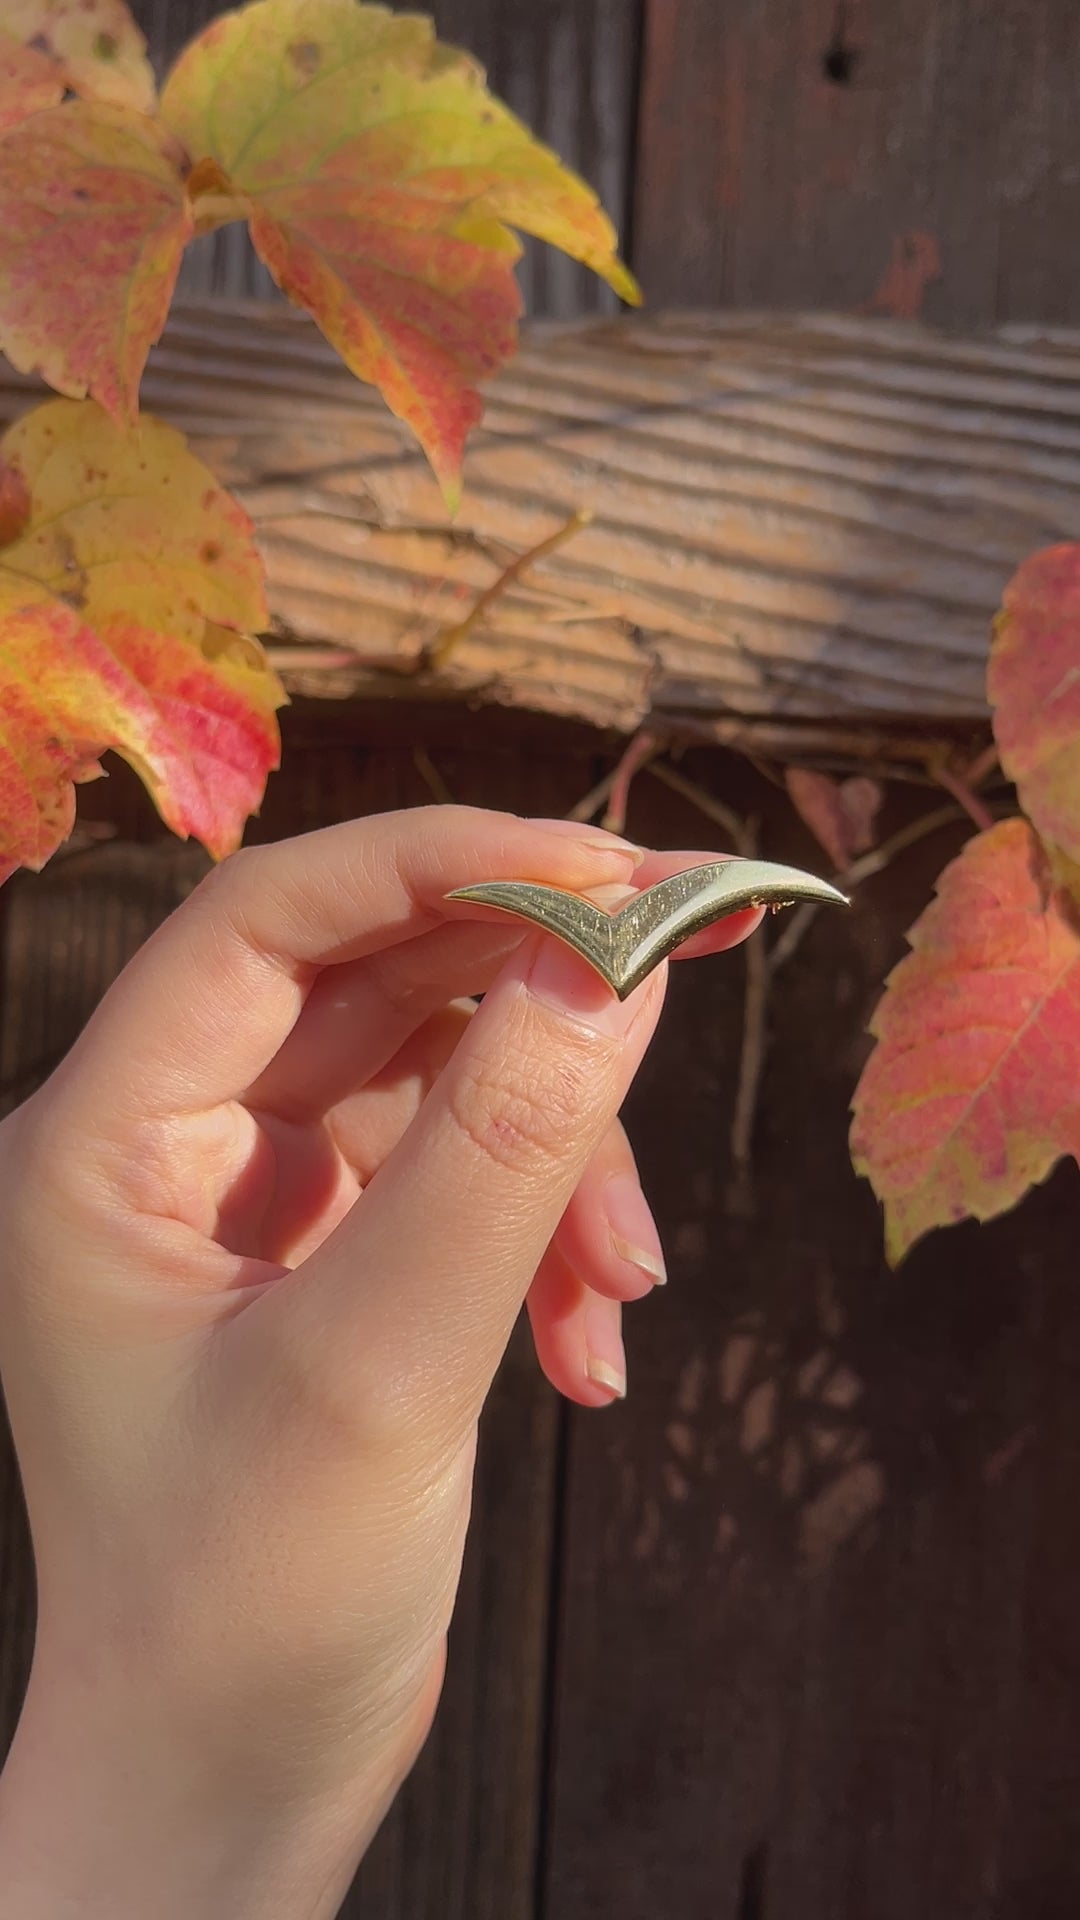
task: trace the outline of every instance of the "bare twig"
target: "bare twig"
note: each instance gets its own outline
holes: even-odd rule
[[[919,817],[833,876],[835,885],[850,893],[866,880],[884,870],[900,853],[941,828],[963,818],[963,809],[957,804],[951,804]],[[782,933],[769,951],[768,968],[771,978],[792,957],[819,911],[819,903],[803,902],[790,917]]]
[[[965,778],[955,773],[945,763],[934,766],[935,777],[939,785],[951,794],[980,830],[987,830],[993,823],[993,817],[987,806],[976,794]]]
[[[647,771],[697,807],[699,811],[719,826],[731,843],[733,850],[745,857],[753,857],[748,854],[747,825],[735,812],[665,761],[651,763]]]
[[[743,943],[745,971],[744,1012],[738,1076],[730,1132],[732,1175],[727,1198],[733,1213],[747,1219],[754,1211],[752,1168],[753,1139],[767,1045],[769,984],[768,954],[760,928]],[[650,763],[648,770],[720,827],[735,853],[747,858],[757,857],[758,829],[756,820],[742,817],[665,761]]]
[[[443,805],[453,805],[453,797],[442,775],[423,746],[419,746],[414,749],[413,758],[414,764],[438,804]]]
[[[583,508],[574,511],[561,527],[512,561],[491,585],[480,594],[470,611],[461,622],[443,629],[423,651],[423,666],[430,668],[442,667],[458,644],[481,623],[490,607],[535,564],[550,555],[589,524],[594,516],[591,509]]]
[[[612,774],[609,796],[602,824],[607,830],[620,834],[624,832],[631,785],[636,773],[661,751],[663,743],[655,734],[646,729],[640,729],[629,742]]]
[[[599,810],[607,801],[614,785],[615,770],[607,774],[577,802],[569,810],[566,816],[568,820],[584,823],[593,820]]]

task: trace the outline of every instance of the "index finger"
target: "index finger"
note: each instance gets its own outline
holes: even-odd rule
[[[472,879],[530,878],[579,889],[625,879],[641,859],[637,849],[600,830],[446,805],[393,813],[345,823],[274,845],[244,851],[223,863],[145,944],[103,1000],[61,1071],[98,1107],[107,1088],[109,1106],[133,1118],[196,1111],[238,1096],[263,1072],[289,1033],[320,970],[413,939],[449,917],[444,894]]]

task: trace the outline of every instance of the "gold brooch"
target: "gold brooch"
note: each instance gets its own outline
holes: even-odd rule
[[[796,900],[848,905],[846,897],[830,884],[798,869],[759,860],[735,858],[688,868],[639,893],[611,914],[579,895],[532,882],[496,881],[459,888],[446,898],[491,907],[534,923],[576,950],[623,1001],[674,948],[719,919],[749,907],[790,905]]]

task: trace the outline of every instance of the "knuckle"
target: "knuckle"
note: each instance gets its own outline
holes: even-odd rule
[[[452,1122],[474,1150],[487,1161],[512,1171],[521,1171],[538,1161],[560,1163],[572,1155],[582,1129],[595,1109],[599,1076],[589,1048],[563,1050],[555,1060],[508,1050],[498,1062],[481,1056],[466,1064],[452,1085],[448,1104]]]

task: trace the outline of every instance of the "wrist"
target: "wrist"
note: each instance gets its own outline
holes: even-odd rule
[[[4,1890],[4,1908],[25,1920],[144,1920],[149,1913],[161,1920],[266,1920],[334,1920],[360,1858],[391,1798],[390,1790],[358,1807],[353,1793],[347,1808],[328,1799],[260,1804],[239,1792],[225,1800],[181,1763],[161,1764],[161,1746],[148,1753],[107,1721],[97,1733],[88,1733],[74,1699],[67,1714],[42,1709],[40,1685],[30,1696],[0,1780],[0,1885]]]

